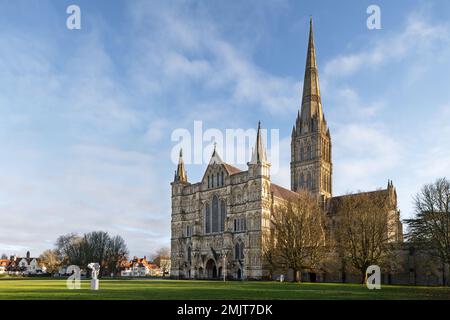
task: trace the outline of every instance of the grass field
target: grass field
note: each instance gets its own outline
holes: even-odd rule
[[[353,284],[284,283],[270,282],[238,282],[194,281],[159,280],[100,280],[100,291],[89,291],[89,280],[82,281],[82,288],[78,290],[67,290],[65,280],[41,279],[1,279],[0,284],[0,299],[111,299],[217,299],[446,299],[450,299],[450,288],[432,287],[382,286],[382,290],[368,290],[365,286]]]

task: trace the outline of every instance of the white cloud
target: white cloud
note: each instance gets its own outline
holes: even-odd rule
[[[168,136],[167,129],[171,127],[170,126],[171,122],[168,120],[163,118],[159,118],[152,121],[148,124],[148,128],[146,133],[145,134],[146,137],[149,142],[153,144],[159,142],[164,138]]]
[[[420,147],[418,151],[418,157],[417,162],[413,165],[415,174],[423,180],[428,179],[423,183],[430,183],[435,179],[445,177],[450,178],[450,148],[448,147],[450,144],[450,124],[448,120],[450,117],[450,105],[445,105],[437,108],[437,111],[432,114],[429,120],[424,122],[421,127],[421,131],[425,133],[421,141]]]
[[[281,139],[279,145],[279,168],[276,174],[271,176],[273,182],[282,186],[290,190],[290,172],[291,150],[291,137],[289,136]]]
[[[345,114],[355,118],[361,117],[362,118],[369,118],[373,117],[384,107],[384,103],[381,101],[367,101],[367,99],[363,100],[355,90],[349,87],[344,87],[346,88],[338,89],[333,98],[334,103],[336,103],[335,107]]]
[[[124,86],[124,81],[119,81],[117,66],[102,45],[102,39],[96,34],[86,34],[80,38],[79,46],[64,57],[64,63],[58,64],[62,49],[50,39],[33,38],[19,32],[16,34],[0,34],[0,43],[3,49],[0,53],[0,85],[5,89],[0,98],[0,103],[6,107],[0,109],[0,144],[3,151],[0,161],[0,212],[3,217],[7,216],[0,225],[0,251],[23,254],[27,249],[37,255],[44,249],[51,248],[59,235],[70,232],[87,232],[100,229],[123,236],[133,254],[148,254],[162,244],[168,246],[170,227],[170,190],[168,185],[164,188],[155,188],[156,181],[168,181],[170,174],[165,175],[159,160],[131,142],[145,137],[146,124],[157,124],[146,133],[150,139],[162,139],[160,129],[165,125],[163,120],[151,114],[154,110],[141,110],[136,108],[136,101],[129,87]],[[140,230],[149,230],[145,235]]]
[[[369,44],[365,50],[355,53],[339,56],[331,60],[325,65],[324,72],[326,78],[340,77],[349,76],[364,68],[370,68],[379,66],[387,62],[396,62],[411,54],[416,55],[424,54],[427,55],[433,54],[435,57],[447,54],[443,52],[439,52],[442,45],[447,46],[450,42],[450,29],[448,24],[440,24],[427,21],[427,18],[416,12],[409,16],[405,28],[399,33],[392,33],[377,40]]]
[[[42,251],[47,246],[51,247],[58,235],[73,232],[87,232],[95,230],[104,230],[114,234],[121,234],[134,253],[147,254],[161,245],[169,245],[167,235],[170,229],[170,215],[166,209],[170,200],[166,197],[168,188],[155,188],[154,181],[167,180],[165,176],[154,170],[152,156],[138,152],[88,145],[74,146],[63,166],[55,165],[52,173],[35,173],[31,176],[23,177],[17,172],[2,175],[2,186],[8,186],[8,190],[3,188],[1,194],[5,195],[6,203],[0,203],[0,210],[12,217],[1,223],[0,243],[14,245],[16,250],[27,247],[33,251]],[[58,159],[53,159],[52,164],[57,163]],[[13,234],[7,230],[13,230]]]
[[[342,192],[356,190],[349,190],[349,188],[366,189],[373,189],[379,182],[379,176],[386,177],[386,182],[389,177],[387,174],[388,170],[396,167],[402,158],[402,146],[393,138],[391,134],[381,127],[374,125],[370,126],[366,124],[362,125],[353,123],[340,126],[337,131],[333,136],[334,181],[337,189]]]
[[[181,79],[189,79],[201,88],[231,93],[224,97],[216,97],[207,99],[213,104],[226,103],[228,108],[252,108],[259,107],[272,114],[295,111],[298,94],[298,82],[292,79],[274,76],[266,72],[254,64],[246,54],[237,47],[230,44],[216,29],[213,22],[199,15],[194,19],[185,19],[187,8],[179,3],[170,6],[160,6],[155,10],[155,5],[140,1],[132,5],[131,14],[135,23],[136,33],[148,33],[149,28],[155,30],[150,41],[143,39],[138,43],[139,49],[135,51],[139,56],[131,58],[136,63],[132,68],[132,77],[138,81],[143,78],[142,72],[151,77],[158,78],[158,81],[148,81],[143,85],[165,92],[172,91],[176,88],[178,97],[185,103],[189,103],[189,97],[193,94],[178,85]],[[164,73],[160,75],[159,66],[163,66]],[[196,86],[197,94],[201,91]],[[156,38],[158,45],[154,46]]]

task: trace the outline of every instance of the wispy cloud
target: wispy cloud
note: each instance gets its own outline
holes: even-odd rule
[[[334,169],[334,190],[338,193],[382,187],[387,179],[394,179],[399,197],[399,204],[404,216],[412,213],[412,195],[419,190],[422,184],[427,183],[440,176],[448,175],[450,158],[444,146],[447,144],[445,130],[445,107],[435,112],[436,107],[431,100],[424,106],[420,99],[415,101],[417,86],[424,90],[419,95],[426,91],[436,93],[426,82],[436,79],[438,69],[449,67],[444,61],[449,52],[450,38],[450,24],[433,19],[429,13],[418,8],[409,13],[402,26],[397,30],[384,30],[373,40],[364,43],[357,49],[329,60],[325,65],[323,78],[326,83],[326,93],[332,107],[332,129]],[[377,73],[377,82],[369,82],[373,73]],[[418,123],[417,114],[423,114]],[[396,79],[392,88],[391,79]],[[444,82],[449,80],[438,77]]]
[[[367,45],[365,49],[355,53],[350,53],[336,57],[327,63],[323,72],[327,78],[332,78],[349,76],[365,68],[373,68],[384,64],[387,62],[396,62],[403,59],[409,55],[429,54],[431,51],[434,55],[441,56],[446,53],[436,51],[439,49],[447,48],[450,41],[450,29],[448,24],[444,23],[435,23],[431,22],[419,12],[413,12],[408,18],[405,26],[403,30],[397,33],[393,32]]]
[[[375,126],[352,124],[348,124],[339,127],[333,138],[335,151],[334,156],[337,162],[335,180],[339,184],[341,191],[344,186],[356,188],[366,188],[373,185],[372,177],[376,177],[389,169],[394,168],[398,165],[402,154],[402,147],[387,130],[379,126]],[[389,177],[385,177],[386,181]]]
[[[5,250],[12,251],[28,248],[34,251],[40,251],[52,245],[58,235],[68,232],[82,232],[100,229],[122,234],[135,254],[147,254],[158,246],[169,244],[170,216],[170,180],[173,167],[169,157],[171,129],[182,126],[191,126],[193,120],[204,120],[206,126],[236,127],[236,110],[254,113],[256,109],[271,115],[295,109],[298,85],[293,79],[272,75],[256,65],[246,50],[228,41],[208,17],[192,11],[196,19],[182,13],[194,9],[189,3],[181,2],[174,4],[137,1],[126,5],[131,28],[127,32],[134,33],[125,42],[129,49],[120,62],[105,41],[111,36],[104,21],[91,30],[85,31],[72,42],[72,50],[66,50],[56,36],[33,37],[20,30],[0,33],[0,85],[5,89],[0,97],[1,113],[0,144],[8,153],[0,158],[0,211],[11,217],[0,226],[0,242]]]
[[[216,92],[217,96],[205,96],[205,100],[215,104],[221,100],[227,104],[228,108],[260,108],[272,114],[295,111],[299,84],[296,80],[275,76],[256,66],[245,52],[229,42],[220,34],[213,22],[195,12],[196,19],[186,19],[192,9],[185,3],[179,3],[169,6],[160,6],[157,11],[153,5],[139,0],[132,8],[131,12],[137,33],[146,32],[150,29],[156,30],[151,39],[144,37],[138,42],[139,50],[134,51],[140,56],[132,60],[137,63],[132,67],[133,77],[139,81],[144,71],[155,80],[147,80],[146,87],[150,81],[150,87],[165,92],[176,89],[179,96],[188,104],[192,94],[186,90],[186,83],[192,82],[192,87],[197,93]],[[184,87],[179,87],[179,83],[183,83]],[[223,92],[229,93],[224,97]],[[192,106],[188,109],[192,112]]]

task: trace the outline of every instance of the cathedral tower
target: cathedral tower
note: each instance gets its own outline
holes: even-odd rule
[[[310,29],[306,63],[301,108],[292,131],[291,144],[291,189],[294,191],[305,189],[316,195],[322,200],[332,197],[332,172],[331,149],[331,139],[329,130],[323,113],[320,92],[318,70],[314,42],[312,18],[310,19]]]

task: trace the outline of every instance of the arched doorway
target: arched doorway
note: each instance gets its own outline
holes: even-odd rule
[[[217,277],[217,268],[215,263],[213,259],[208,260],[208,261],[206,265],[206,270],[207,278],[212,279],[218,278]]]
[[[242,270],[239,268],[237,272],[237,279],[240,280],[242,279]]]

